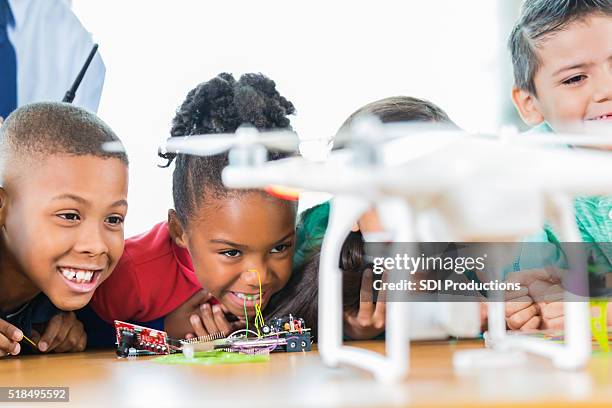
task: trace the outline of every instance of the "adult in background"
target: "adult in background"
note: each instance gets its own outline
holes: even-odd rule
[[[72,11],[67,0],[0,0],[0,117],[5,118],[18,106],[40,101],[60,101],[73,82],[84,63],[93,45],[92,36],[84,27]],[[72,103],[96,113],[99,103],[105,76],[105,66],[100,56],[96,55],[88,69]]]

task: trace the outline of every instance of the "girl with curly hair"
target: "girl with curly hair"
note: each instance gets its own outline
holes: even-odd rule
[[[291,273],[295,233],[296,206],[294,202],[285,201],[258,190],[234,190],[224,187],[221,178],[222,170],[228,163],[228,152],[205,157],[182,154],[162,154],[169,164],[174,161],[173,182],[174,209],[168,210],[168,219],[154,226],[149,232],[126,240],[125,252],[112,277],[103,284],[95,294],[92,305],[95,312],[106,321],[121,320],[144,322],[150,326],[164,329],[173,337],[200,336],[218,332],[230,333],[254,318],[256,307],[264,308],[272,296],[287,284]],[[250,124],[260,130],[291,129],[289,116],[295,112],[293,104],[279,94],[273,81],[261,74],[245,74],[237,80],[231,74],[223,73],[190,91],[173,118],[171,137],[201,134],[231,133],[244,124]],[[269,152],[269,159],[283,158],[281,153]]]

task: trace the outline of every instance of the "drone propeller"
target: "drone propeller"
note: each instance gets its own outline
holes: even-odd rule
[[[493,185],[531,186],[545,190],[584,194],[609,194],[612,190],[608,177],[593,177],[592,169],[597,168],[599,174],[612,174],[612,156],[606,152],[582,149],[544,149],[534,146],[518,144],[506,144],[498,141],[472,139],[467,141],[459,141],[396,167],[388,167],[381,171],[382,183],[389,189],[403,185],[399,190],[418,192],[441,190],[454,186],[483,183]]]
[[[257,145],[263,146],[270,150],[277,150],[291,152],[297,151],[299,144],[299,139],[297,133],[287,130],[280,130],[261,132],[252,127],[246,127],[244,126],[237,129],[236,133],[218,134],[192,135],[168,138],[162,147],[162,151],[173,153],[179,153],[203,156],[207,156],[216,155],[235,147],[247,147]]]
[[[533,134],[516,136],[512,138],[512,143],[549,146],[595,147],[603,147],[608,148],[612,147],[612,131],[611,134],[607,136],[603,135],[594,135],[586,134],[582,135],[578,134],[558,133],[553,135],[545,134]]]
[[[349,127],[344,128],[331,138],[336,149],[341,148],[359,145],[374,145],[387,142],[393,140],[425,133],[434,137],[439,136],[466,135],[466,132],[459,129],[456,126],[437,122],[403,122],[383,123],[376,116],[370,115],[367,115],[356,118]]]
[[[350,128],[340,131],[333,140],[335,147],[344,147],[364,145],[374,146],[394,142],[400,139],[419,137],[430,139],[431,145],[461,137],[466,138],[501,139],[508,143],[539,145],[545,146],[602,147],[612,147],[612,126],[607,123],[591,123],[578,127],[569,127],[570,132],[558,132],[553,135],[542,133],[533,133],[519,134],[515,128],[505,129],[498,134],[484,133],[472,133],[461,130],[452,125],[433,122],[406,122],[382,123],[374,116],[365,116],[355,119]]]
[[[360,194],[369,190],[394,191],[403,194],[427,194],[465,184],[473,184],[485,180],[496,185],[522,185],[558,191],[578,192],[582,194],[604,194],[612,189],[606,177],[592,177],[592,168],[596,168],[604,174],[612,174],[612,157],[609,153],[583,149],[550,149],[513,143],[507,144],[497,139],[469,138],[428,145],[426,136],[421,135],[412,137],[395,141],[407,152],[414,152],[413,156],[396,165],[363,163],[354,160],[353,148],[342,149],[331,153],[328,162],[316,163],[298,157],[270,162],[259,168],[246,170],[230,166],[225,169],[223,177],[229,188],[251,188],[264,187],[272,184],[332,193],[345,192]],[[392,142],[393,150],[398,150]]]
[[[102,149],[107,152],[112,153],[123,153],[127,152],[124,146],[121,142],[117,140],[117,141],[106,142],[102,143]]]

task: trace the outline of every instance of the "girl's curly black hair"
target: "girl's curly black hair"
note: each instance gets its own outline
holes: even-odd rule
[[[296,113],[293,104],[277,92],[275,82],[260,73],[243,74],[237,82],[230,73],[221,73],[216,77],[199,85],[190,91],[178,110],[172,122],[171,137],[176,137],[199,134],[214,134],[235,132],[242,124],[254,125],[258,130],[291,129],[290,120],[287,116]],[[206,157],[160,152],[159,156],[169,161],[163,167],[167,167],[175,160],[175,168],[173,174],[173,197],[175,210],[181,223],[185,226],[204,200],[204,195],[209,194],[217,198],[225,197],[230,191],[223,186],[221,176],[222,170],[228,163],[228,152]],[[270,160],[286,157],[285,153],[269,152]]]

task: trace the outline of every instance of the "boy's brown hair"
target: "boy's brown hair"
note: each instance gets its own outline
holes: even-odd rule
[[[508,47],[511,53],[513,67],[515,87],[528,91],[533,95],[537,95],[535,87],[534,77],[542,63],[537,54],[537,49],[543,40],[566,28],[569,24],[580,21],[594,14],[612,16],[612,0],[526,0],[523,4],[520,16],[513,29],[509,38]]]

